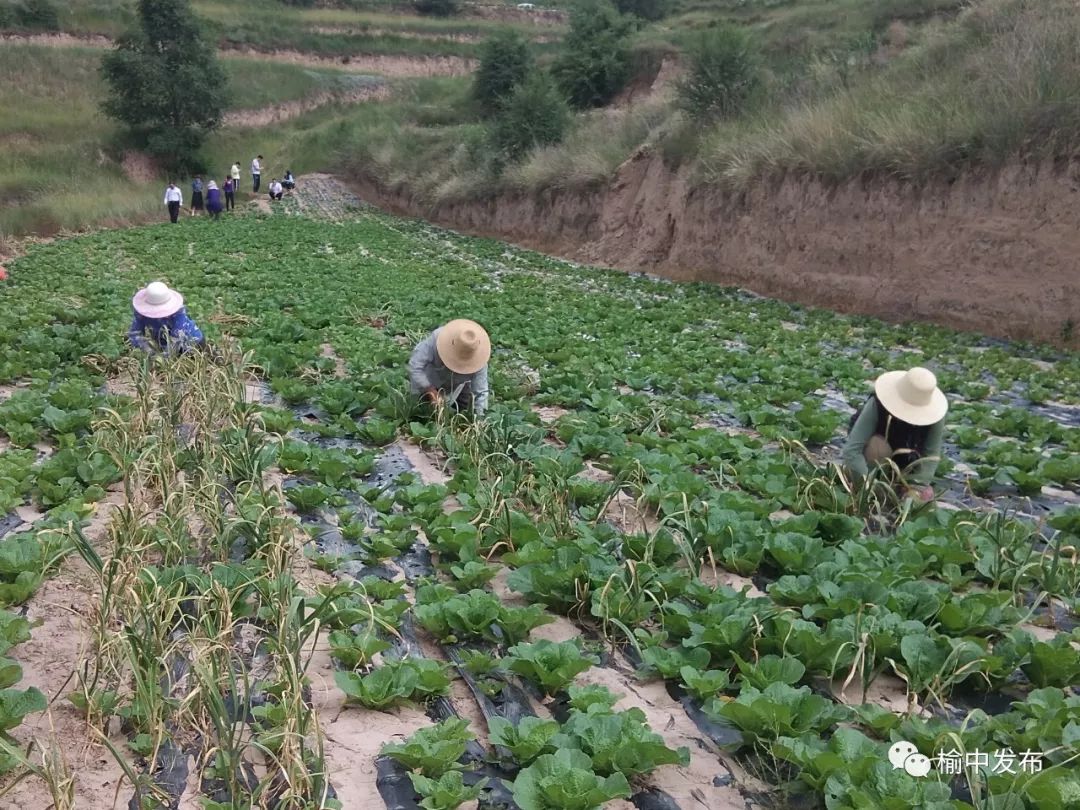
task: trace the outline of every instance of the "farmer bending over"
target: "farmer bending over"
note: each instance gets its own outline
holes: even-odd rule
[[[205,340],[197,325],[186,315],[183,298],[180,293],[170,289],[163,282],[154,282],[137,292],[133,299],[134,318],[129,331],[129,340],[134,347],[148,351],[172,349],[183,353],[191,348],[205,346]]]
[[[932,481],[942,456],[944,421],[948,408],[947,399],[938,387],[935,375],[927,369],[916,367],[906,372],[900,371],[887,372],[876,379],[874,392],[853,419],[850,433],[843,450],[844,465],[853,478],[860,481],[866,477],[871,466],[878,466],[892,460],[903,474],[904,480],[917,486],[904,494],[925,502],[933,499]]]
[[[489,394],[487,365],[491,354],[490,338],[482,326],[470,320],[457,319],[437,329],[415,347],[409,362],[410,389],[436,405],[444,401],[460,410],[470,408],[479,416],[486,410]]]

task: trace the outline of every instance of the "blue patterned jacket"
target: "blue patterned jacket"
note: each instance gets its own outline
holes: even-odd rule
[[[164,351],[169,346],[182,352],[205,343],[205,338],[195,323],[187,316],[184,308],[165,318],[148,318],[136,312],[128,334],[129,340],[135,348],[146,349],[157,348]],[[147,341],[147,333],[154,345]]]

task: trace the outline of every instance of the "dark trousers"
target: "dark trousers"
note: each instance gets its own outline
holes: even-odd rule
[[[224,193],[225,199],[225,210],[233,210],[235,207],[235,193],[231,191],[227,191]]]
[[[176,201],[168,202],[168,208],[170,219],[172,223],[177,223],[180,209],[180,203]]]
[[[273,200],[278,200],[282,199],[282,193],[271,193],[269,197]]]
[[[253,192],[257,194],[260,188],[261,176],[260,174],[253,174]]]

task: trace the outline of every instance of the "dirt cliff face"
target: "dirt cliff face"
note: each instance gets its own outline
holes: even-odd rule
[[[360,183],[368,200],[399,213],[424,218],[464,232],[504,239],[566,258],[679,279],[741,286],[763,295],[840,312],[873,315],[893,321],[920,320],[1006,338],[1043,341],[1061,346],[1080,344],[1080,166],[1020,166],[917,187],[887,180],[853,181],[835,187],[798,177],[761,184],[745,194],[733,194],[689,183],[686,174],[669,170],[659,157],[643,152],[628,160],[609,184],[590,190],[556,190],[525,194],[503,194],[484,200],[426,206],[405,192],[382,188],[368,180]]]

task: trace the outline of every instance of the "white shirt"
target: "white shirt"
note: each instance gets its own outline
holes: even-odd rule
[[[181,190],[177,187],[168,187],[165,193],[164,202],[166,205],[171,202],[179,202],[182,206],[183,199]]]
[[[251,172],[254,176],[256,174],[261,174],[261,167],[258,159],[253,159],[251,166]]]
[[[241,175],[241,170],[239,164],[233,164],[231,171],[231,175],[234,180],[239,180]]]
[[[280,182],[271,184],[270,189],[271,194],[278,194],[283,193],[283,188]]]

